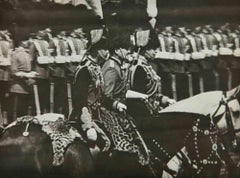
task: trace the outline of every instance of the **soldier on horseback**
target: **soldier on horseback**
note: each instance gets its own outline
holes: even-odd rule
[[[109,151],[108,138],[103,131],[99,126],[103,126],[104,129],[109,136],[113,143],[112,148],[120,152],[133,153],[137,154],[139,159],[139,164],[145,165],[146,161],[138,145],[135,141],[136,136],[127,120],[125,115],[120,113],[126,110],[126,105],[105,95],[103,91],[104,83],[103,77],[101,69],[101,63],[105,62],[109,55],[106,45],[105,37],[103,35],[103,29],[97,29],[91,31],[91,47],[89,53],[85,57],[78,67],[76,71],[74,80],[73,107],[72,113],[70,115],[70,120],[77,120],[80,126],[79,130],[83,131],[89,142],[95,142],[100,140],[96,138],[99,136],[105,141],[105,145],[102,149],[102,151]],[[101,144],[99,144],[99,145],[101,149]]]
[[[149,29],[144,31],[140,31],[136,32],[135,36],[135,40],[137,45],[139,48],[138,49],[137,58],[132,62],[129,71],[130,69],[128,76],[128,81],[130,90],[137,91],[137,92],[145,94],[149,96],[148,111],[153,114],[157,114],[161,109],[161,108],[175,103],[175,100],[171,99],[168,97],[161,94],[161,79],[156,73],[153,68],[150,64],[150,61],[154,59],[156,53],[156,49],[159,45],[156,40],[152,37],[150,41],[149,39],[150,33]],[[137,115],[140,114],[138,109],[137,114],[136,111],[135,107],[129,110],[132,112]]]

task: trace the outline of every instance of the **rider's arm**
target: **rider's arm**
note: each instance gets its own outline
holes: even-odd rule
[[[104,84],[104,92],[107,97],[113,98],[114,93],[114,89],[116,85],[116,81],[117,81],[119,77],[115,68],[109,67],[103,72]]]

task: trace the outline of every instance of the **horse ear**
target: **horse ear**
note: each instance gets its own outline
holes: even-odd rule
[[[235,96],[239,103],[240,103],[240,84],[239,86],[231,90],[227,91],[227,96],[230,97]]]

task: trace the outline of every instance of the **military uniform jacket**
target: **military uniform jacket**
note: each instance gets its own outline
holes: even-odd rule
[[[77,69],[75,73],[73,84],[73,110],[71,114],[70,119],[75,119],[77,116],[77,118],[81,115],[81,111],[83,107],[87,107],[92,114],[92,115],[97,117],[98,111],[101,106],[103,106],[107,108],[112,108],[113,104],[113,100],[104,96],[103,89],[104,82],[100,66],[97,63],[93,62],[91,57],[87,56],[80,64]]]
[[[105,62],[102,68],[102,70],[104,81],[104,91],[106,96],[111,98],[119,100],[123,102],[125,99],[126,90],[127,78],[127,72],[122,70],[121,67],[122,66],[121,62],[118,58],[114,57],[110,57],[110,59]]]
[[[39,46],[43,56],[49,56],[49,45],[47,41],[39,39],[34,39],[34,41],[30,46],[30,48],[29,53],[32,59],[33,63],[33,67],[34,71],[35,71],[39,74],[38,78],[44,79],[48,79],[49,77],[50,72],[49,68],[49,64],[39,64],[37,60],[37,59],[40,55],[40,53],[37,48],[35,44],[37,43]]]
[[[150,96],[150,101],[152,105],[154,112],[158,112],[157,110],[161,109],[160,108],[169,98],[161,94],[161,87],[160,78],[153,69],[148,63],[146,59],[143,57],[141,55],[137,61],[133,61],[132,65],[131,65],[128,79],[130,87],[131,90],[139,92],[147,95]]]
[[[12,44],[8,41],[2,40],[0,40],[1,56],[5,58],[9,58],[10,61],[10,59],[12,54],[11,53],[11,49],[13,48]],[[1,66],[0,64],[0,81],[9,81],[9,66]]]
[[[30,72],[32,69],[32,63],[31,65],[32,60],[30,56],[25,50],[24,48],[20,47],[21,48],[17,48],[13,54],[12,58],[11,73],[12,77],[10,91],[11,92],[23,94],[28,94],[30,89],[30,87],[27,83],[27,78],[21,77],[17,77],[16,74],[18,72]]]

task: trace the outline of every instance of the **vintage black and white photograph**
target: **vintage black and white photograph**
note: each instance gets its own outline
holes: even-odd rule
[[[240,0],[0,0],[0,178],[240,178]]]

